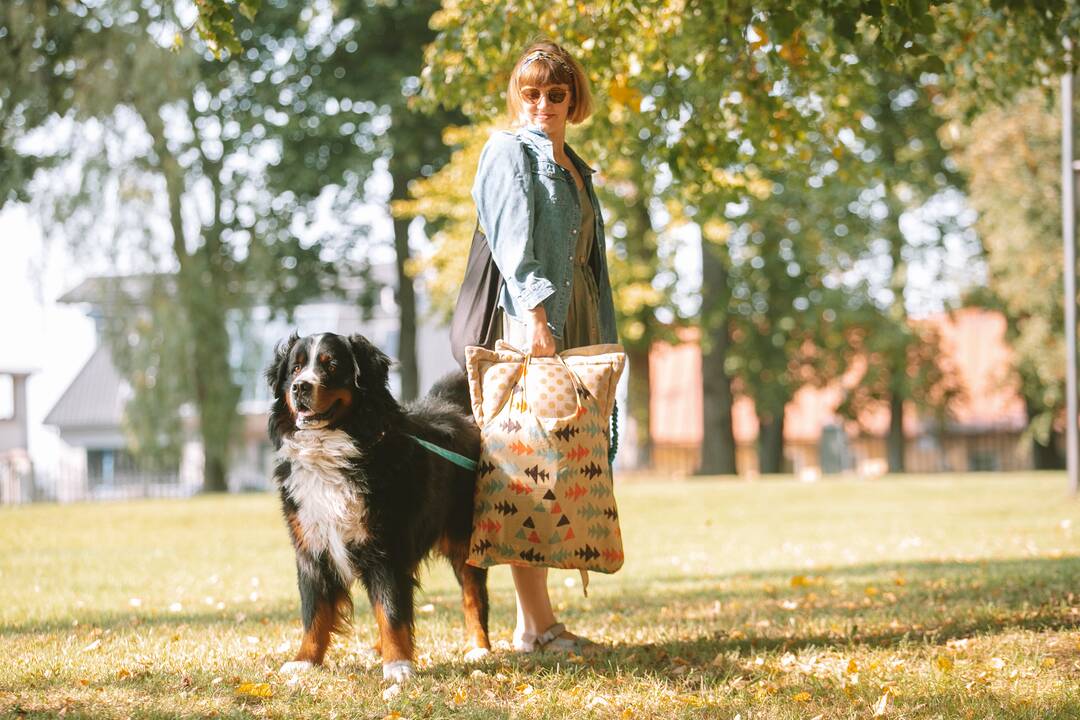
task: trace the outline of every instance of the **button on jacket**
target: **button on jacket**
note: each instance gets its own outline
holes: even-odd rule
[[[525,127],[513,132],[501,131],[493,134],[483,149],[472,191],[479,215],[479,220],[505,284],[499,303],[511,318],[523,323],[529,320],[529,310],[543,303],[552,333],[562,339],[571,296],[574,252],[582,219],[582,211],[577,188],[570,173],[554,161],[552,144],[545,132],[533,127]],[[593,170],[566,145],[566,152],[584,180],[586,191],[595,210],[595,239],[589,261],[600,292],[599,320],[602,343],[617,342],[612,294],[608,273],[603,222],[592,182]]]

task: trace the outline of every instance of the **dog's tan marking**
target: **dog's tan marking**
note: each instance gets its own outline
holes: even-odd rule
[[[325,600],[317,605],[311,625],[305,632],[295,661],[306,661],[316,665],[321,664],[331,640],[332,635],[345,633],[350,628],[352,605],[347,595],[341,594],[330,600]]]
[[[296,542],[298,548],[302,550],[307,550],[308,546],[304,529],[299,519],[298,515],[294,512],[289,514],[287,521],[291,532]]]
[[[465,620],[467,641],[471,647],[477,648],[490,649],[489,638],[481,616],[484,609],[482,600],[483,586],[483,580],[477,577],[470,567],[466,567],[462,574],[462,603]]]
[[[390,621],[381,602],[376,601],[373,606],[380,633],[379,646],[381,650],[384,665],[396,661],[413,659],[413,642],[411,630],[406,623],[395,628]]]

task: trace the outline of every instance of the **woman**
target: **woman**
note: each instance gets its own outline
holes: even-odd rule
[[[537,356],[549,356],[575,346],[617,342],[613,302],[606,261],[603,222],[591,178],[594,171],[565,144],[566,123],[579,124],[591,114],[592,100],[583,67],[557,44],[537,41],[522,54],[511,73],[507,94],[508,111],[515,130],[494,133],[482,153],[472,192],[494,261],[505,281],[499,304],[502,314],[502,339]],[[517,620],[513,647],[522,652],[549,650],[581,653],[593,643],[569,632],[555,619],[547,588],[547,568],[512,566],[517,602]]]

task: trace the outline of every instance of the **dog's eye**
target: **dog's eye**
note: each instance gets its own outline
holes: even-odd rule
[[[295,364],[292,369],[292,373],[295,374],[299,373],[302,367],[300,364]]]
[[[333,361],[332,361],[328,363],[328,369],[331,373],[332,372],[336,371],[337,367],[337,363]]]

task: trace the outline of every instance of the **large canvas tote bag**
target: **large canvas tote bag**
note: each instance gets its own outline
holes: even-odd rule
[[[465,354],[474,414],[482,432],[469,563],[481,567],[502,564],[551,567],[613,573],[622,566],[624,557],[608,453],[609,445],[609,422],[619,378],[626,362],[622,347],[612,344],[576,348],[552,357],[530,357],[500,340],[494,350],[470,346]]]

